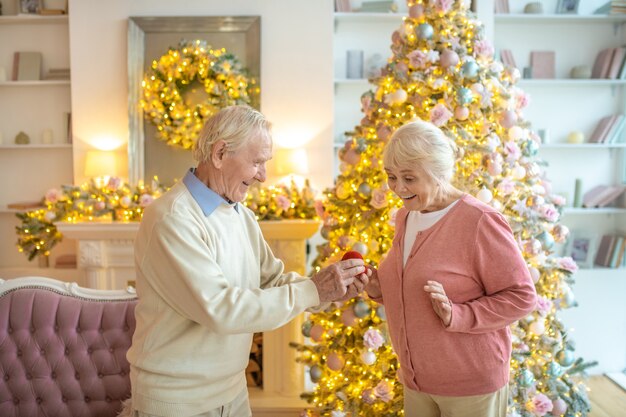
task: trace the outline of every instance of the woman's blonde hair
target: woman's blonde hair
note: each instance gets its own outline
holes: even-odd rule
[[[431,123],[421,120],[417,120],[405,124],[395,131],[386,145],[383,154],[383,163],[386,168],[410,168],[418,166],[426,172],[439,186],[444,192],[450,190],[458,151],[456,144],[440,129]]]
[[[193,148],[193,158],[199,162],[205,162],[210,160],[212,147],[218,140],[223,140],[226,144],[227,151],[232,152],[238,150],[257,134],[265,135],[267,137],[271,137],[271,124],[262,113],[246,105],[238,105],[224,108],[207,120],[200,133],[197,141]]]

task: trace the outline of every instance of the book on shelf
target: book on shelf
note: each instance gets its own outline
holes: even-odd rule
[[[588,208],[599,208],[608,206],[624,193],[626,189],[626,185],[616,185],[612,186],[606,185],[599,185],[594,187],[583,195],[583,199],[582,206]]]
[[[606,78],[611,79],[619,79],[621,71],[623,67],[624,61],[625,56],[626,58],[626,47],[618,47],[613,49],[612,58],[608,69]]]
[[[626,233],[622,235],[621,244],[617,252],[617,257],[615,261],[614,267],[617,268],[624,266],[626,262]]]
[[[610,260],[615,244],[616,236],[610,235],[603,235],[601,239],[600,244],[596,253],[594,264],[598,266],[605,266],[605,267],[610,265]]]
[[[350,12],[352,11],[349,0],[335,0],[335,11],[338,12]]]
[[[13,81],[26,81],[41,80],[42,56],[41,52],[22,52],[18,51],[14,52],[13,67]]]
[[[610,68],[615,48],[605,48],[598,52],[592,68],[592,72],[591,79],[600,79],[607,78]]]
[[[616,240],[611,254],[610,261],[608,266],[612,268],[617,268],[620,264],[618,263],[618,259],[620,259],[620,254],[623,252],[624,242],[625,241],[624,236],[616,236]]]
[[[592,134],[589,139],[588,143],[603,143],[611,127],[611,122],[615,115],[609,115],[600,119],[597,124]]]
[[[516,62],[515,61],[511,50],[509,49],[502,49],[500,52],[500,58],[503,64],[504,64],[509,67],[513,68],[517,68]]]
[[[44,80],[69,80],[70,78],[70,69],[68,68],[50,68],[44,77]]]
[[[539,79],[551,79],[555,78],[555,51],[531,51],[530,61],[532,72],[532,78]]]
[[[617,114],[613,119],[610,127],[605,138],[604,139],[604,143],[608,143],[608,144],[621,142],[620,137],[621,139],[622,132],[626,121],[626,117],[622,114]]]
[[[510,8],[508,0],[495,0],[494,7],[494,12],[497,14],[506,14],[510,13]]]

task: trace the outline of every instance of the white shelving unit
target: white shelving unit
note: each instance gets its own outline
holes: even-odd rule
[[[617,143],[605,144],[586,143],[568,144],[566,138],[571,131],[582,132],[586,139],[590,137],[598,121],[607,114],[625,113],[626,80],[600,79],[568,79],[570,69],[577,65],[593,65],[597,53],[604,48],[624,45],[626,16],[572,15],[510,15],[494,15],[494,43],[496,50],[507,49],[511,50],[519,68],[529,67],[530,51],[555,51],[555,79],[522,79],[517,85],[531,95],[531,102],[524,115],[531,123],[534,129],[547,129],[549,136],[548,142],[540,147],[539,157],[548,163],[547,174],[552,183],[553,192],[564,195],[570,203],[574,200],[575,179],[582,179],[583,193],[600,184],[618,184],[626,182],[626,136],[624,132]],[[581,268],[575,275],[576,283],[573,290],[579,303],[578,307],[563,311],[562,316],[566,327],[570,328],[577,347],[576,353],[587,360],[599,360],[599,366],[591,369],[590,373],[619,372],[626,367],[626,268],[603,268],[598,266]],[[600,238],[604,234],[620,232],[626,233],[626,209],[611,207],[593,209],[566,207],[560,221],[573,232],[582,231]],[[610,323],[597,325],[598,321],[589,319],[603,317],[608,311],[607,304],[611,304]]]
[[[71,80],[50,80],[12,81],[14,53],[19,51],[40,52],[42,56],[42,77],[52,68],[69,68],[69,16],[6,15],[0,17],[0,67],[6,75],[6,80],[0,81],[0,191],[0,277],[16,274],[21,270],[28,272],[37,262],[28,262],[25,256],[17,252],[15,228],[19,221],[14,215],[18,210],[7,209],[7,205],[15,202],[40,200],[47,190],[73,181],[73,170],[72,145],[68,139],[67,114],[71,112]],[[30,143],[25,145],[15,144],[15,136],[22,131],[29,137]],[[44,131],[52,132],[52,143],[44,143]],[[6,7],[4,13],[11,13],[10,7]]]

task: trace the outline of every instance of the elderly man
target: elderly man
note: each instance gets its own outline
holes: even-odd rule
[[[132,404],[127,404],[127,409],[133,416],[216,416],[247,417],[251,416],[245,374],[253,333],[275,329],[283,325],[307,309],[319,307],[323,303],[353,297],[368,283],[368,276],[362,260],[351,259],[328,266],[309,279],[292,272],[285,274],[283,263],[274,257],[262,235],[254,214],[241,204],[250,185],[266,179],[265,165],[272,155],[270,124],[261,113],[247,106],[232,106],[222,110],[207,121],[194,148],[194,157],[198,162],[197,168],[189,171],[183,179],[146,209],[135,244],[136,279],[139,302],[135,311],[137,324],[131,347],[127,355],[131,368]]]

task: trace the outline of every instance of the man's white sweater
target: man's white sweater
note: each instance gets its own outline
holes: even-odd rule
[[[294,273],[283,273],[284,264],[274,257],[263,236],[253,213],[241,204],[237,209],[225,202],[206,216],[186,186],[180,182],[150,205],[145,211],[135,243],[136,282],[139,301],[135,311],[137,325],[127,357],[131,365],[131,379],[133,408],[149,414],[180,417],[196,415],[228,403],[246,387],[245,375],[253,333],[275,329],[287,323],[306,309],[320,304],[319,297],[313,281]]]

